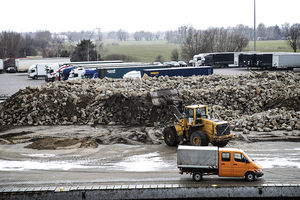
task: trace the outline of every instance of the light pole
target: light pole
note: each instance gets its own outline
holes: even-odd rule
[[[254,0],[254,51],[256,51],[256,0]]]

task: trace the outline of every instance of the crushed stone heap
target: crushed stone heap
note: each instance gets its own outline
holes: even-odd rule
[[[148,92],[160,89],[177,89],[184,105],[193,104],[207,104],[213,112],[213,117],[229,121],[233,130],[246,132],[252,130],[263,131],[300,129],[300,75],[292,73],[253,73],[245,75],[231,76],[221,75],[182,77],[163,77],[153,78],[145,77],[141,80],[106,79],[77,80],[49,83],[37,88],[27,88],[20,90],[0,105],[0,124],[7,125],[57,125],[80,124],[100,124],[137,126],[144,125],[152,126],[172,122],[173,118],[168,106],[156,107],[152,105]]]

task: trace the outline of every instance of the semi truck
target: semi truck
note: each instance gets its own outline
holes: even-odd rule
[[[57,71],[61,66],[59,63],[52,63],[54,64],[50,64],[45,68],[46,72],[45,81],[48,82],[54,82],[56,77]]]
[[[72,69],[70,72],[68,80],[77,79],[89,79],[98,78],[98,72],[96,68],[90,68],[86,69],[83,67],[79,67]]]
[[[202,180],[203,176],[208,175],[217,175],[221,177],[244,177],[248,181],[253,181],[260,177],[264,176],[262,167],[248,156],[244,151],[239,149],[233,148],[226,148],[195,146],[187,146],[179,145],[177,152],[177,165],[181,174],[191,174],[194,181],[198,182]]]
[[[206,55],[202,60],[202,65],[217,67],[229,67],[227,66],[237,67],[239,63],[238,64],[239,58],[239,52],[222,52],[220,53],[211,53]]]

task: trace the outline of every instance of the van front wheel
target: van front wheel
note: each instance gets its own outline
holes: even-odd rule
[[[245,176],[245,179],[250,182],[254,181],[255,179],[255,174],[252,172],[247,172]]]

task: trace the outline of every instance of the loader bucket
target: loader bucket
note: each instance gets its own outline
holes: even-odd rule
[[[154,91],[149,93],[152,100],[153,105],[156,106],[175,104],[176,104],[181,101],[178,96],[178,91],[175,89],[166,89],[164,90],[160,90]]]

